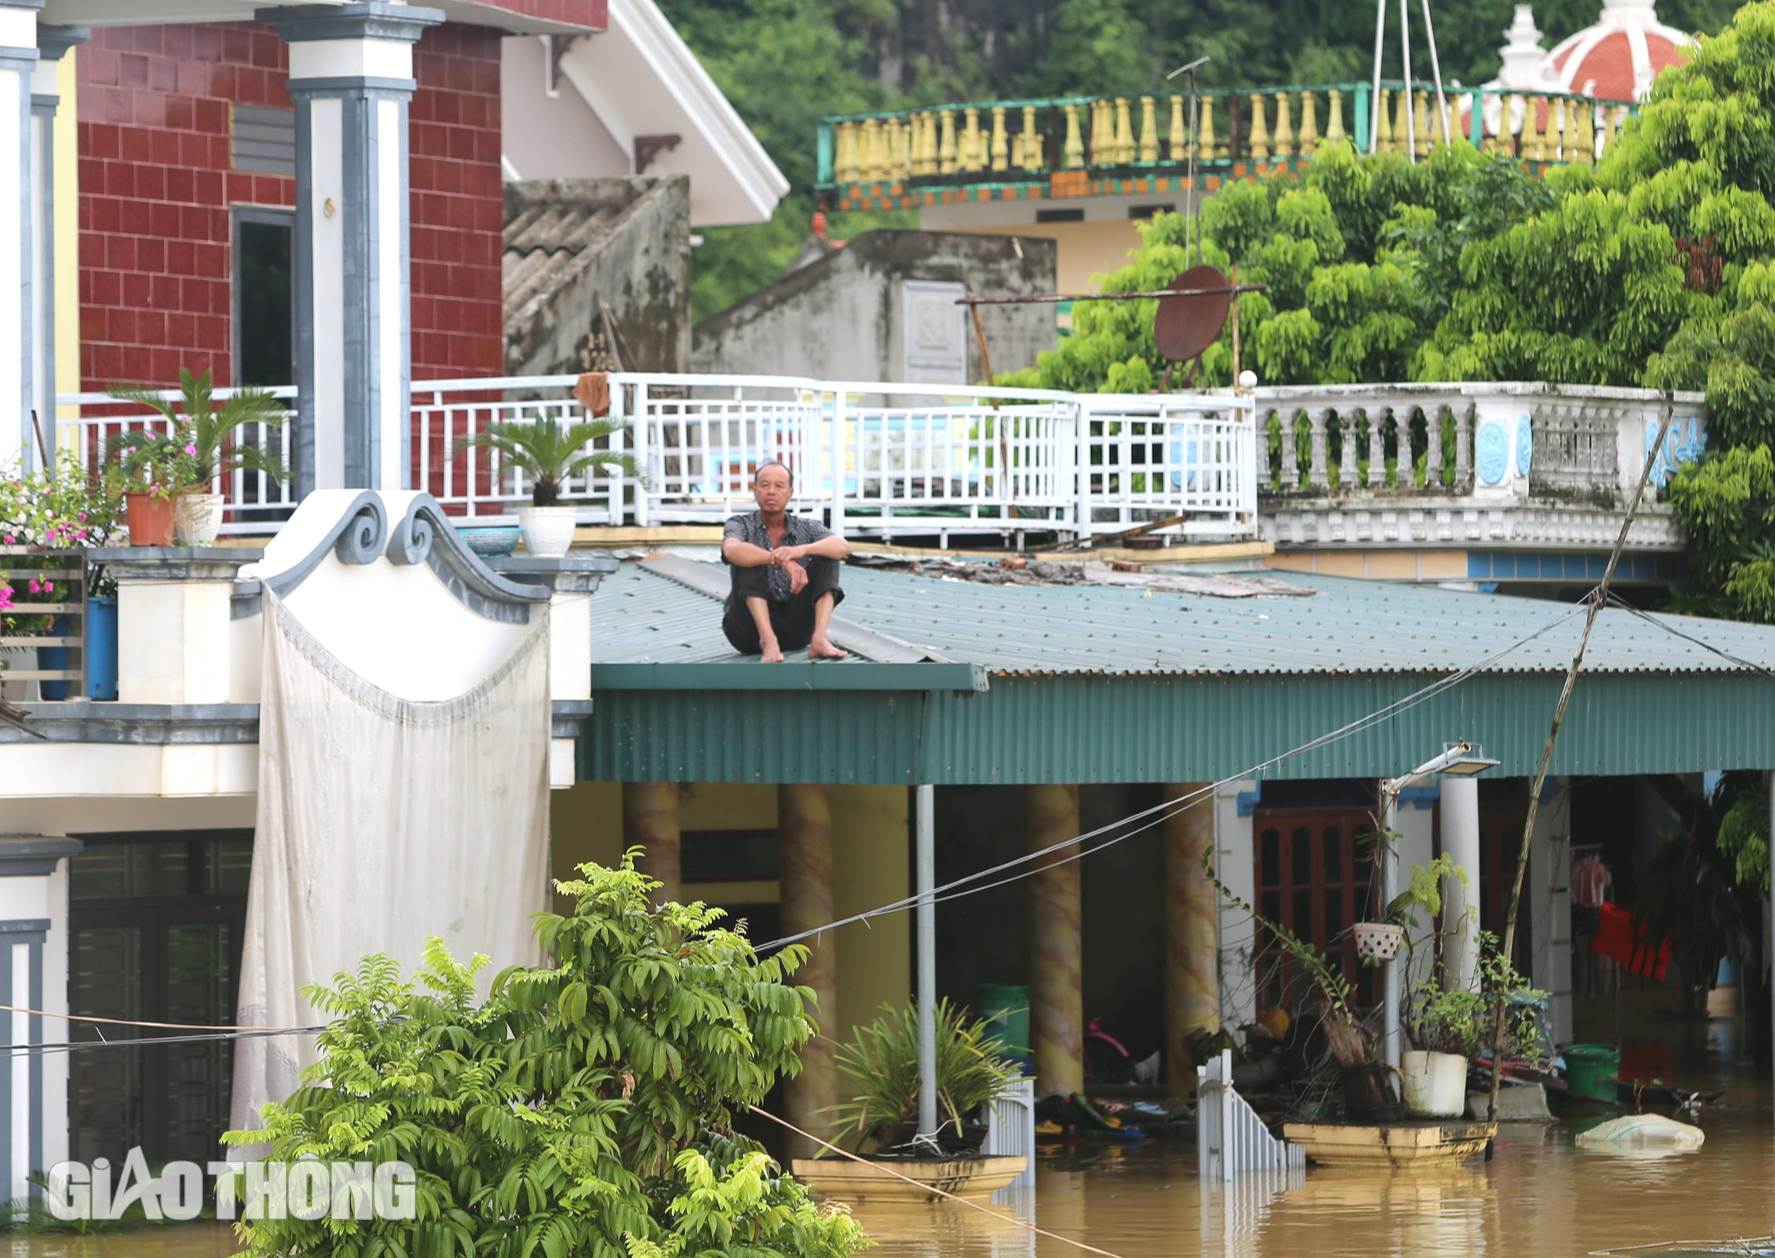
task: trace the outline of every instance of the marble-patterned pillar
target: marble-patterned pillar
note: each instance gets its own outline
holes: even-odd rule
[[[1165,1064],[1167,1079],[1173,1095],[1189,1095],[1194,1085],[1193,1063],[1184,1052],[1183,1040],[1198,1029],[1220,1029],[1217,943],[1218,895],[1202,866],[1214,839],[1214,797],[1212,784],[1171,784],[1164,787],[1164,798],[1180,804],[1165,817],[1163,831],[1166,902],[1166,1015]]]
[[[654,895],[658,904],[682,899],[681,855],[681,836],[679,812],[680,788],[676,782],[630,782],[623,784],[624,847],[643,849],[636,863],[637,870],[662,884]]]
[[[296,156],[293,286],[295,290],[297,403],[293,474],[299,495],[320,488],[404,489],[410,473],[410,296],[408,111],[415,89],[412,51],[426,28],[444,22],[445,12],[390,0],[364,0],[352,3],[291,5],[258,9],[257,19],[275,27],[289,45],[289,94],[295,108]]]
[[[1081,899],[1080,866],[1074,844],[1039,862],[1030,882],[1033,957],[1031,1007],[1031,1033],[1038,1096],[1083,1092],[1083,1028],[1081,978]],[[1030,850],[1038,852],[1079,835],[1078,787],[1074,785],[1042,785],[1028,787]]]
[[[778,787],[779,880],[782,930],[786,936],[826,926],[834,920],[832,813],[829,787],[816,784],[797,784]],[[810,950],[806,963],[794,974],[793,983],[811,988],[818,1006],[814,1012],[821,1032],[801,1050],[802,1073],[785,1081],[787,1118],[795,1125],[822,1138],[830,1137],[831,1119],[826,1110],[839,1099],[834,1061],[837,975],[834,933],[828,932],[804,941]],[[790,1140],[798,1155],[811,1155],[815,1150],[798,1136]]]

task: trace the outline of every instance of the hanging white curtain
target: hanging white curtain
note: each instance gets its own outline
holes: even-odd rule
[[[438,935],[464,960],[479,951],[493,959],[482,980],[506,965],[537,960],[531,916],[546,907],[548,886],[548,756],[550,725],[546,604],[537,606],[516,647],[493,673],[456,698],[419,702],[387,692],[344,666],[267,587],[263,595],[264,645],[257,819],[238,1004],[241,1025],[278,1027],[324,1024],[301,994],[301,986],[355,970],[364,955],[385,952],[412,973],[428,936]],[[262,1105],[288,1097],[315,1056],[312,1036],[250,1038],[236,1041],[231,1117],[234,1128],[257,1128]]]

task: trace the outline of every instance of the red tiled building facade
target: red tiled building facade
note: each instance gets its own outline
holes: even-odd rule
[[[289,111],[287,46],[275,29],[251,23],[98,28],[78,56],[81,388],[94,391],[121,380],[174,385],[180,367],[212,371],[216,385],[233,383],[236,356],[234,222],[242,208],[290,209],[294,204],[295,178],[235,169],[235,106]],[[494,28],[451,23],[426,31],[415,52],[416,93],[410,108],[412,371],[415,380],[499,374],[502,364],[501,305],[500,32]]]

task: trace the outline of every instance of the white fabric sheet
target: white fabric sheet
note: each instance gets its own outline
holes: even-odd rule
[[[389,693],[348,669],[267,589],[264,594],[264,643],[258,808],[238,1003],[241,1025],[283,1027],[325,1024],[299,989],[355,970],[363,956],[380,951],[400,961],[404,977],[418,967],[426,937],[438,935],[464,960],[477,951],[491,956],[482,984],[505,965],[538,960],[531,917],[546,907],[548,886],[548,755],[550,735],[547,605],[538,605],[516,650],[489,676],[460,697],[418,702]],[[316,1055],[312,1036],[251,1038],[236,1041],[231,1116],[234,1129],[258,1129],[261,1106],[289,1096]]]

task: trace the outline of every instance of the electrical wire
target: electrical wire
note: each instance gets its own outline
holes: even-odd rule
[[[1611,595],[1607,605],[1624,611],[1672,635],[1699,647],[1744,669],[1775,679],[1775,671],[1756,662],[1734,654],[1693,635],[1683,632],[1659,616],[1629,604],[1617,596]]]
[[[931,903],[945,903],[1033,876],[1042,871],[1018,868],[1063,852],[1060,859],[1045,863],[1043,870],[1082,859],[1142,833],[1210,799],[1221,787],[1262,774],[1290,759],[1343,740],[1389,720],[1470,679],[1522,647],[1552,631],[1585,609],[1589,595],[1549,622],[1486,657],[1359,718],[1250,767],[1174,799],[1170,799],[1080,835],[959,878],[928,892]],[[8,1010],[63,1018],[69,1021],[212,1031],[216,1034],[37,1044],[0,1044],[0,1051],[8,1055],[73,1051],[86,1048],[135,1047],[320,1033],[325,1027],[271,1028],[205,1027],[200,1024],[145,1023],[0,1006]],[[861,923],[916,907],[927,897],[916,894],[823,925],[754,946],[761,954],[849,924]],[[976,886],[970,885],[1014,869],[1015,874]],[[1086,843],[1107,835],[1112,836],[1087,847]]]
[[[1166,818],[1196,806],[1230,783],[1258,776],[1290,759],[1349,738],[1434,698],[1582,613],[1588,602],[1587,596],[1541,627],[1484,658],[1364,716],[1248,768],[1207,785],[1179,799],[1169,800],[1085,833],[1018,856],[932,889],[928,894],[932,903],[944,903],[973,893],[1009,884],[1038,872],[1030,869],[964,892],[959,889],[1078,846],[1058,861],[1048,861],[1042,868],[1052,868],[1106,848],[1162,823]],[[916,894],[831,922],[754,946],[761,953],[817,936],[842,926],[865,922],[915,907],[925,901],[926,894]],[[1147,824],[1087,848],[1083,844],[1141,820]]]
[[[841,1157],[863,1165],[880,1174],[906,1182],[937,1196],[986,1213],[997,1219],[1014,1224],[1030,1232],[1106,1258],[1120,1258],[1116,1254],[1055,1232],[1049,1231],[988,1206],[904,1175],[882,1162],[869,1160],[841,1148],[756,1105],[747,1105],[749,1111],[778,1124]]]

